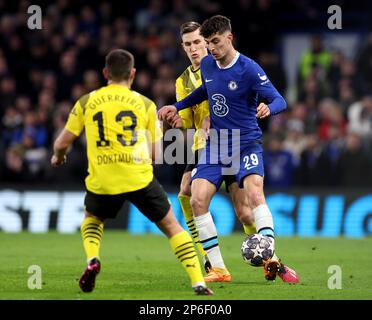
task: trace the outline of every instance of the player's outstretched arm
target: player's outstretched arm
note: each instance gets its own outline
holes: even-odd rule
[[[208,95],[203,85],[201,85],[186,97],[183,99],[175,103],[175,105],[168,105],[161,108],[158,112],[158,116],[159,120],[163,120],[161,121],[167,120],[167,117],[170,118],[174,117],[177,112],[186,108],[189,107],[193,106],[202,102],[208,99]]]
[[[67,158],[66,157],[66,153],[68,148],[74,141],[74,140],[78,137],[66,129],[63,129],[62,131],[57,138],[54,143],[53,150],[53,155],[51,159],[51,164],[53,167],[57,167],[62,165],[66,162]]]

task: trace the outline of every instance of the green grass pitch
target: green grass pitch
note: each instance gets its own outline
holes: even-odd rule
[[[64,299],[73,300],[77,299],[172,300],[203,300],[300,299],[372,299],[372,238],[357,240],[345,239],[305,238],[276,238],[276,248],[283,261],[298,271],[301,283],[294,285],[285,284],[279,278],[274,282],[267,282],[263,276],[263,269],[246,265],[240,255],[240,248],[244,235],[238,234],[220,238],[221,249],[228,267],[233,276],[232,283],[213,283],[209,286],[214,290],[215,295],[210,297],[196,297],[191,289],[187,276],[171,251],[168,241],[164,236],[150,235],[133,235],[120,231],[105,231],[101,251],[102,270],[97,279],[95,291],[87,294],[79,291],[78,280],[85,266],[85,257],[79,233],[68,235],[53,232],[45,234],[33,234],[29,233],[13,234],[0,233],[0,299]],[[42,275],[42,289],[28,289],[28,280],[32,275],[27,272],[30,265],[37,265],[41,267]],[[329,289],[327,285],[332,274],[327,272],[330,265],[339,265],[342,271],[342,289]]]

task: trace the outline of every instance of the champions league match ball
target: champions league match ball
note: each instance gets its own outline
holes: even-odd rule
[[[271,259],[274,254],[274,241],[272,238],[259,234],[252,234],[245,238],[242,244],[241,249],[241,253],[244,261],[249,264],[257,267],[262,266],[264,261]]]

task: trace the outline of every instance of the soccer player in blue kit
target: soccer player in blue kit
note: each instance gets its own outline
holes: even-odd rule
[[[218,15],[205,20],[199,32],[206,40],[210,54],[201,60],[202,85],[185,98],[172,105],[165,106],[158,111],[158,116],[160,120],[170,121],[176,116],[178,111],[208,99],[210,107],[211,130],[216,131],[217,137],[209,140],[192,175],[191,196],[191,202],[196,227],[199,233],[200,240],[212,266],[211,272],[205,277],[206,281],[214,281],[214,277],[229,273],[225,265],[219,248],[216,228],[209,209],[209,205],[213,196],[219,188],[223,180],[223,175],[233,172],[240,187],[246,191],[249,203],[255,218],[257,233],[270,237],[274,239],[274,227],[272,215],[266,203],[263,190],[264,172],[262,153],[262,133],[257,120],[282,112],[286,107],[286,102],[272,84],[261,67],[256,62],[240,53],[233,46],[230,20],[224,16]],[[266,280],[274,280],[277,274],[284,282],[297,283],[299,279],[295,271],[282,263],[275,254],[272,258],[264,263],[264,271]],[[222,148],[226,146],[233,162],[228,165],[226,161],[227,155],[221,153]],[[262,103],[258,105],[258,96],[262,97],[268,104]],[[240,136],[235,139],[237,130]]]

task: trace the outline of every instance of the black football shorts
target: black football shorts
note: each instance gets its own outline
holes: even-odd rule
[[[170,203],[166,194],[163,188],[154,176],[152,181],[145,188],[130,192],[116,195],[102,195],[93,193],[88,190],[86,192],[84,203],[87,212],[99,218],[105,219],[108,218],[115,218],[125,201],[129,201],[135,205],[147,218],[153,222],[157,222],[163,219],[163,218],[168,212],[170,208]]]

